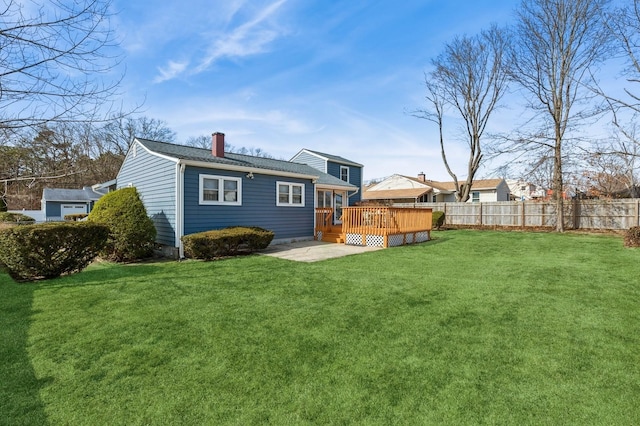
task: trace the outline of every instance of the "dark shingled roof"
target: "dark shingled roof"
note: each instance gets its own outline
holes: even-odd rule
[[[103,194],[95,192],[89,186],[82,189],[70,189],[48,188],[43,188],[43,199],[46,201],[77,202],[86,202],[98,200]]]
[[[322,172],[305,164],[298,163],[282,160],[225,152],[224,158],[214,156],[210,149],[193,147],[188,146],[150,140],[146,139],[136,138],[138,142],[149,150],[156,153],[165,155],[174,158],[215,164],[235,166],[267,170],[271,171],[293,173],[317,177],[317,183],[321,185],[339,186],[349,190],[355,190],[357,187],[328,174]]]
[[[353,161],[347,159],[343,157],[338,156],[317,151],[313,150],[305,149],[303,150],[306,151],[335,162],[345,164],[352,165],[360,167],[363,167],[363,165]]]

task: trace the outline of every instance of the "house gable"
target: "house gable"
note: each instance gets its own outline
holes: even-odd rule
[[[326,173],[350,184],[356,187],[358,190],[353,192],[349,198],[349,205],[353,205],[361,200],[362,195],[361,191],[363,184],[363,165],[339,156],[329,154],[307,149],[301,149],[290,161],[298,163],[306,164],[316,169]]]
[[[177,174],[178,170],[177,161],[168,156],[159,154],[147,148],[135,139],[127,154],[116,179],[118,189],[131,186],[136,188],[149,215],[153,220],[157,230],[156,242],[170,246],[177,246],[176,233],[177,228],[176,219]]]

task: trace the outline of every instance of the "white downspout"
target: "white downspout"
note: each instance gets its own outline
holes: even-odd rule
[[[184,247],[181,238],[184,232],[184,177],[185,165],[179,161],[176,165],[176,219],[176,227],[175,236],[179,251],[179,259],[184,259]]]

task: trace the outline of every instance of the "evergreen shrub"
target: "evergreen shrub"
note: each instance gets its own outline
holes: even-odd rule
[[[110,233],[105,248],[101,254],[104,258],[119,262],[128,262],[143,259],[153,255],[155,244],[156,230],[152,219],[148,217],[146,210],[135,188],[123,188],[104,195],[96,203],[88,217],[88,221],[109,225]]]
[[[35,222],[35,219],[29,216],[20,213],[0,212],[0,222],[14,222],[20,224],[24,223],[31,224]]]
[[[64,274],[79,272],[92,262],[106,243],[109,231],[106,225],[91,223],[73,223],[58,222],[23,226],[18,226],[7,229],[0,230],[0,262],[15,281],[29,281],[54,278]]]
[[[87,213],[77,213],[75,214],[69,214],[64,216],[64,220],[67,221],[79,221],[89,216],[88,215]]]
[[[186,257],[206,260],[210,260],[218,257],[231,256],[241,253],[250,253],[264,249],[270,244],[274,236],[274,232],[258,227],[245,227],[235,226],[223,229],[207,231],[183,236],[182,240]]]

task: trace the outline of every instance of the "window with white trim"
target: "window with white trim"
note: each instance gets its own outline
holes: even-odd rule
[[[472,194],[472,202],[479,202],[480,200],[480,192],[478,191],[473,191]]]
[[[199,175],[199,203],[207,205],[242,205],[242,179],[227,176],[205,175]]]
[[[349,182],[349,167],[345,166],[340,166],[340,178],[342,181]]]
[[[285,206],[304,207],[305,203],[304,195],[305,193],[304,189],[305,185],[296,183],[284,182],[277,181],[276,184],[276,206]]]

